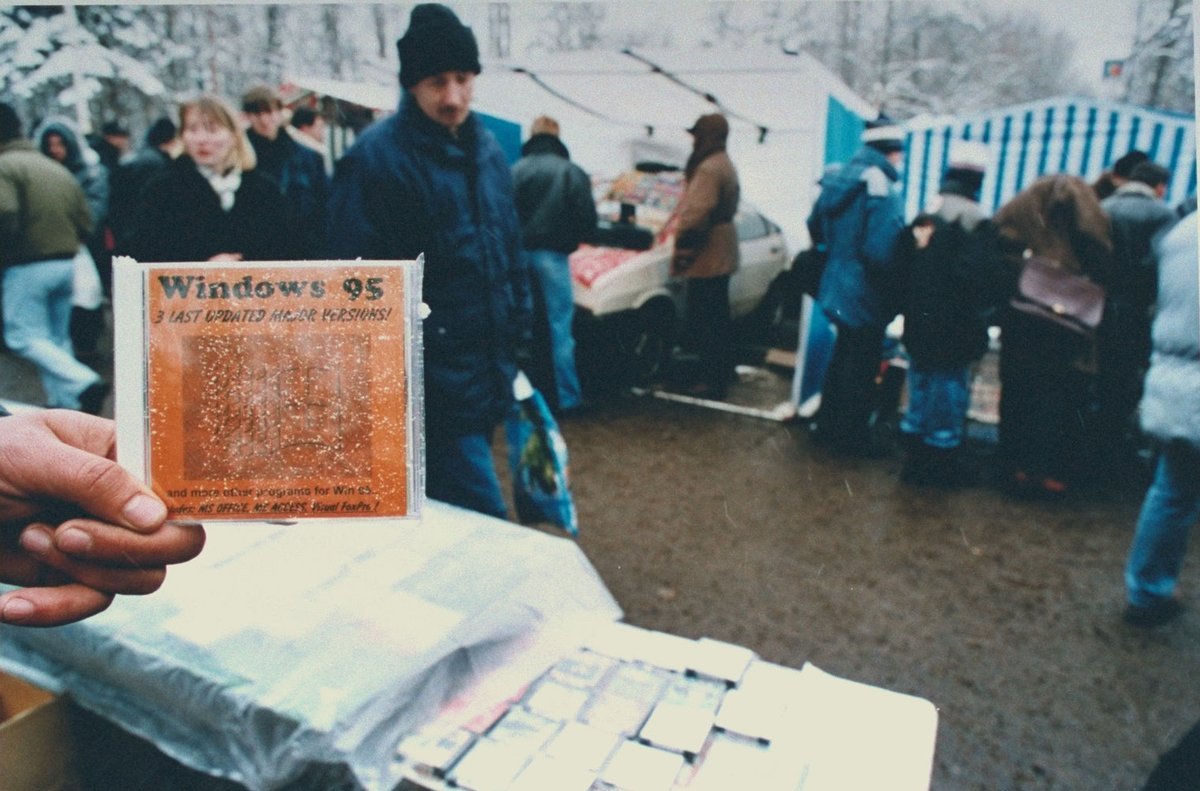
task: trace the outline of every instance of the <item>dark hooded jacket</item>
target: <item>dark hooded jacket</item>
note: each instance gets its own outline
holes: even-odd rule
[[[597,216],[589,175],[569,160],[569,152],[559,138],[553,134],[543,133],[532,136],[522,147],[522,157],[513,167],[515,202],[520,223],[524,248],[530,250],[550,250],[568,255],[595,231]]]
[[[47,135],[58,134],[63,139],[67,152],[66,160],[62,164],[72,173],[83,190],[93,219],[93,227],[98,230],[106,222],[109,204],[109,174],[107,168],[100,162],[99,155],[88,146],[70,122],[64,119],[50,118],[40,126],[36,135],[37,144],[43,154],[47,154]]]
[[[986,351],[988,342],[987,327],[992,306],[990,297],[996,290],[995,256],[991,254],[995,227],[984,218],[978,202],[953,193],[942,192],[937,209],[917,218],[910,227],[914,232],[902,235],[897,246],[898,266],[907,273],[904,283],[904,345],[914,364],[925,370],[954,370],[978,358]],[[916,229],[922,227],[932,230],[924,247],[915,242]]]
[[[281,127],[274,140],[269,140],[249,128],[247,135],[255,151],[258,163],[255,169],[274,179],[285,197],[299,237],[297,241],[298,257],[306,259],[317,259],[325,257],[326,243],[327,210],[329,195],[329,181],[322,156],[297,142]]]
[[[114,254],[126,254],[135,235],[140,213],[142,195],[148,183],[167,166],[172,159],[150,141],[148,131],[142,147],[121,163],[111,175],[111,194],[109,224],[114,236]]]
[[[818,299],[826,315],[836,324],[854,328],[886,325],[896,316],[900,306],[895,246],[905,225],[902,201],[893,188],[899,177],[898,172],[882,153],[865,145],[843,168],[823,178],[821,192],[807,222],[814,246],[825,249],[828,261],[819,288]]]
[[[462,434],[490,430],[506,413],[512,401],[516,348],[530,336],[531,304],[528,269],[523,260],[510,168],[501,149],[476,115],[472,113],[453,138],[444,126],[428,118],[406,90],[397,113],[370,126],[336,165],[331,194],[329,236],[331,254],[337,258],[415,259],[424,253],[423,299],[431,311],[423,323],[426,425],[430,430]]]
[[[710,278],[730,275],[737,270],[739,263],[739,248],[734,220],[740,200],[740,185],[736,169],[726,151],[728,124],[722,115],[710,114],[699,119],[691,131],[694,137],[693,151],[685,167],[685,189],[677,210],[678,221],[670,273],[690,278]]]

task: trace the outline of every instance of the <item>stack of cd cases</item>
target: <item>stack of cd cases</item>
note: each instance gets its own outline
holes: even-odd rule
[[[790,712],[788,686],[797,682],[801,672],[761,661],[750,650],[716,640],[671,638],[675,643],[635,655],[605,646],[586,646],[565,657],[506,700],[461,725],[439,720],[404,739],[396,751],[409,789],[466,789],[470,791],[587,791],[591,789],[649,790],[754,788],[795,790],[803,788],[809,765],[804,754],[786,741]]]

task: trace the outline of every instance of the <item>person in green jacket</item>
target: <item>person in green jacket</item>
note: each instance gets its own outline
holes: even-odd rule
[[[98,415],[110,388],[97,373],[74,357],[69,333],[75,256],[94,225],[83,193],[72,173],[40,152],[23,135],[19,117],[11,105],[0,103],[0,260],[4,340],[11,351],[38,367],[48,406],[76,409]]]

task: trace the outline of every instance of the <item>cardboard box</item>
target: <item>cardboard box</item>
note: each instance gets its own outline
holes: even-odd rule
[[[67,696],[57,696],[14,677],[0,673],[0,791],[106,791],[111,788],[126,791],[149,791],[166,787],[195,789],[199,791],[230,791],[241,786],[188,770],[164,755],[148,742],[132,735],[108,721],[80,707]]]
[[[0,791],[63,791],[80,788],[74,769],[73,755],[70,749],[70,730],[67,701],[14,677],[0,673]]]

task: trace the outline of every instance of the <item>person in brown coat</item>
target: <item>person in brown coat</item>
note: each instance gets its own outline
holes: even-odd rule
[[[1010,308],[1001,314],[1001,349],[1000,456],[1012,484],[1021,492],[1062,495],[1070,484],[1086,479],[1085,462],[1087,458],[1088,392],[1097,369],[1095,342],[1083,340],[1052,325]],[[1022,262],[1027,253],[1049,258],[1071,273],[1082,274],[1103,286],[1108,284],[1113,264],[1108,220],[1090,186],[1080,178],[1062,174],[1042,177],[1012,199],[995,215],[1001,253],[1015,289]]]
[[[696,396],[721,398],[735,375],[729,290],[730,277],[738,268],[738,242],[733,218],[738,208],[740,189],[736,168],[725,150],[730,126],[723,114],[702,115],[688,132],[694,137],[693,151],[685,167],[685,191],[678,207],[678,224],[670,274],[685,278],[684,347],[698,358],[696,377],[687,391]]]

